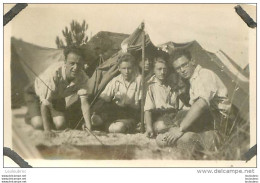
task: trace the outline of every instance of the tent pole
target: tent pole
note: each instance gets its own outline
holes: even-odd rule
[[[143,26],[142,39],[142,88],[141,93],[142,91],[141,106],[141,132],[143,133],[145,132],[144,125],[144,109],[145,95],[144,91],[145,87],[144,88],[145,82],[144,72],[145,60],[145,33],[144,28]]]

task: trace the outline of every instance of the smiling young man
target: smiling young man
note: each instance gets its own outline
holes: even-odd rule
[[[172,65],[175,70],[180,77],[184,80],[188,81],[190,84],[189,95],[190,93],[190,100],[189,102],[190,106],[189,110],[179,113],[183,116],[181,119],[179,127],[172,128],[165,134],[158,138],[165,140],[165,145],[173,145],[180,139],[188,139],[194,135],[194,129],[198,132],[208,131],[213,133],[214,131],[220,134],[224,135],[223,129],[223,125],[229,128],[232,123],[229,118],[231,113],[231,104],[228,98],[228,92],[226,87],[217,75],[212,71],[201,67],[200,65],[196,64],[194,60],[191,56],[190,52],[183,50],[176,53],[171,57]],[[213,139],[209,142],[212,145],[217,142]],[[205,137],[204,141],[212,138],[209,138]],[[215,135],[210,135],[212,137]]]
[[[94,115],[92,115],[92,123],[103,127],[111,133],[130,133],[133,131],[136,124],[139,119],[140,104],[141,94],[141,75],[138,73],[134,57],[129,53],[123,53],[118,60],[119,63],[118,68],[120,74],[111,80],[107,85],[104,90],[101,94],[99,98],[98,104],[98,108],[94,110]]]
[[[46,133],[51,132],[52,128],[59,130],[66,128],[68,125],[66,122],[65,113],[66,103],[65,98],[74,94],[78,94],[81,102],[81,108],[82,112],[85,122],[86,126],[91,130],[91,126],[89,114],[89,105],[87,99],[87,84],[88,78],[83,70],[83,59],[81,51],[78,48],[71,47],[64,49],[65,62],[58,62],[51,65],[41,74],[36,78],[33,86],[28,88],[25,96],[28,106],[28,113],[30,120],[31,125],[38,130],[43,128]]]

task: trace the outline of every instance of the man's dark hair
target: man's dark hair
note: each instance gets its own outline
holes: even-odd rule
[[[135,64],[135,58],[132,54],[128,53],[123,53],[119,56],[118,61],[119,66],[122,62],[129,62],[133,64],[134,66]]]
[[[185,57],[190,61],[192,58],[190,51],[189,51],[185,49],[181,49],[177,50],[170,54],[170,59],[171,63],[172,63],[178,59],[183,56]]]
[[[80,48],[73,46],[68,46],[70,47],[65,47],[63,51],[63,52],[65,59],[66,60],[69,53],[74,53],[78,55],[83,59],[84,59],[84,57],[83,50]]]

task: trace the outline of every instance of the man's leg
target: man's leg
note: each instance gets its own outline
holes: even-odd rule
[[[202,145],[204,150],[211,151],[217,151],[220,146],[221,146],[223,138],[222,140],[222,138],[219,133],[216,132],[218,131],[210,130],[208,131],[207,131],[199,133],[201,142],[201,146]]]
[[[43,124],[42,117],[40,116],[35,116],[31,118],[31,125],[36,129],[43,129]]]
[[[57,130],[63,130],[67,127],[65,117],[63,116],[57,116],[53,117],[53,122]]]
[[[53,106],[51,108],[51,113],[54,125],[57,131],[58,130],[62,130],[66,128],[67,126],[65,115],[65,110],[66,104],[65,99],[60,99],[52,101]]]
[[[177,146],[177,148],[185,150],[186,149],[191,151],[189,152],[193,152],[195,150],[202,150],[201,147],[202,147],[201,144],[201,138],[199,134],[192,132],[185,132],[183,136],[178,139],[176,144]]]
[[[91,121],[94,128],[96,127],[99,128],[103,129],[103,125],[104,127],[105,123],[109,123],[107,122],[112,120],[110,118],[114,115],[110,115],[111,111],[116,111],[112,109],[114,108],[113,107],[112,103],[109,103],[100,98],[99,98],[95,104],[93,106],[91,110],[92,115],[91,116]]]
[[[155,114],[153,114],[153,119],[155,119],[155,122],[153,124],[153,128],[155,133],[158,134],[164,133],[168,131],[170,127],[176,126],[175,122],[174,118],[175,120],[176,113],[175,111],[171,111],[165,112],[161,111],[163,112],[160,114],[155,112]]]
[[[183,149],[187,148],[188,149],[193,149],[197,144],[198,146],[201,139],[200,135],[196,133],[192,132],[187,132],[182,135],[174,144],[167,144],[167,138],[169,134],[170,133],[174,133],[175,130],[178,130],[178,127],[174,127],[170,129],[169,132],[167,132],[163,134],[159,134],[156,138],[157,145],[161,147],[168,147],[166,146],[172,147],[170,146],[175,147]]]
[[[198,133],[214,129],[214,124],[213,126],[214,121],[213,117],[210,111],[208,110],[206,110],[191,126],[186,130],[189,131],[193,132]],[[180,125],[182,121],[188,112],[188,110],[180,110],[182,111],[178,111],[178,112],[174,118],[174,122],[176,125]]]
[[[41,115],[40,106],[39,98],[37,96],[34,91],[34,89],[33,85],[29,85],[31,86],[27,86],[24,91],[24,95],[25,101],[27,105],[27,113],[25,117],[25,119],[26,123],[30,124],[36,129],[43,129],[43,123]]]
[[[168,127],[164,121],[162,120],[157,120],[159,121],[155,121],[153,124],[153,127],[155,134],[159,134],[164,133],[168,131]]]
[[[138,111],[129,107],[120,107],[115,104],[113,107],[113,109],[114,109],[112,114],[115,116],[116,120],[113,120],[113,122],[109,127],[108,131],[111,133],[133,133],[136,126],[136,122],[139,118]]]
[[[85,121],[80,119],[84,117],[83,116],[81,108],[81,103],[79,97],[78,100],[77,100],[72,103],[69,104],[71,105],[66,105],[66,109],[65,116],[66,114],[65,118],[69,128],[73,129],[77,127],[77,129],[81,129],[82,125],[84,122]],[[82,120],[81,121],[81,122],[78,121]]]
[[[118,106],[116,104],[112,102],[106,102],[102,99],[99,99],[96,103],[92,109],[92,112],[91,121],[94,129],[102,130],[115,133],[121,133],[125,127],[125,122],[119,123],[118,123],[115,122],[118,122],[117,119],[126,119],[125,115],[123,113],[124,111]],[[116,123],[117,124],[114,124],[112,123]]]
[[[120,119],[112,123],[109,127],[108,131],[111,133],[129,133],[133,132],[135,121],[132,119]]]

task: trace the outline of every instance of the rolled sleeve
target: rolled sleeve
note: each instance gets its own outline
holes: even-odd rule
[[[110,101],[111,101],[115,94],[114,95],[115,85],[115,81],[113,80],[111,80],[107,85],[102,93],[101,92],[100,98],[104,99],[104,100],[109,102]]]
[[[42,103],[44,101],[46,104],[48,100],[49,104],[50,103],[53,97],[54,92],[56,87],[55,88],[55,83],[53,78],[49,78],[49,79],[42,80],[38,78],[36,78],[35,83],[35,90],[36,94],[39,98]]]
[[[87,89],[80,89],[80,91],[79,89],[77,93],[80,98],[88,98],[88,94]]]

